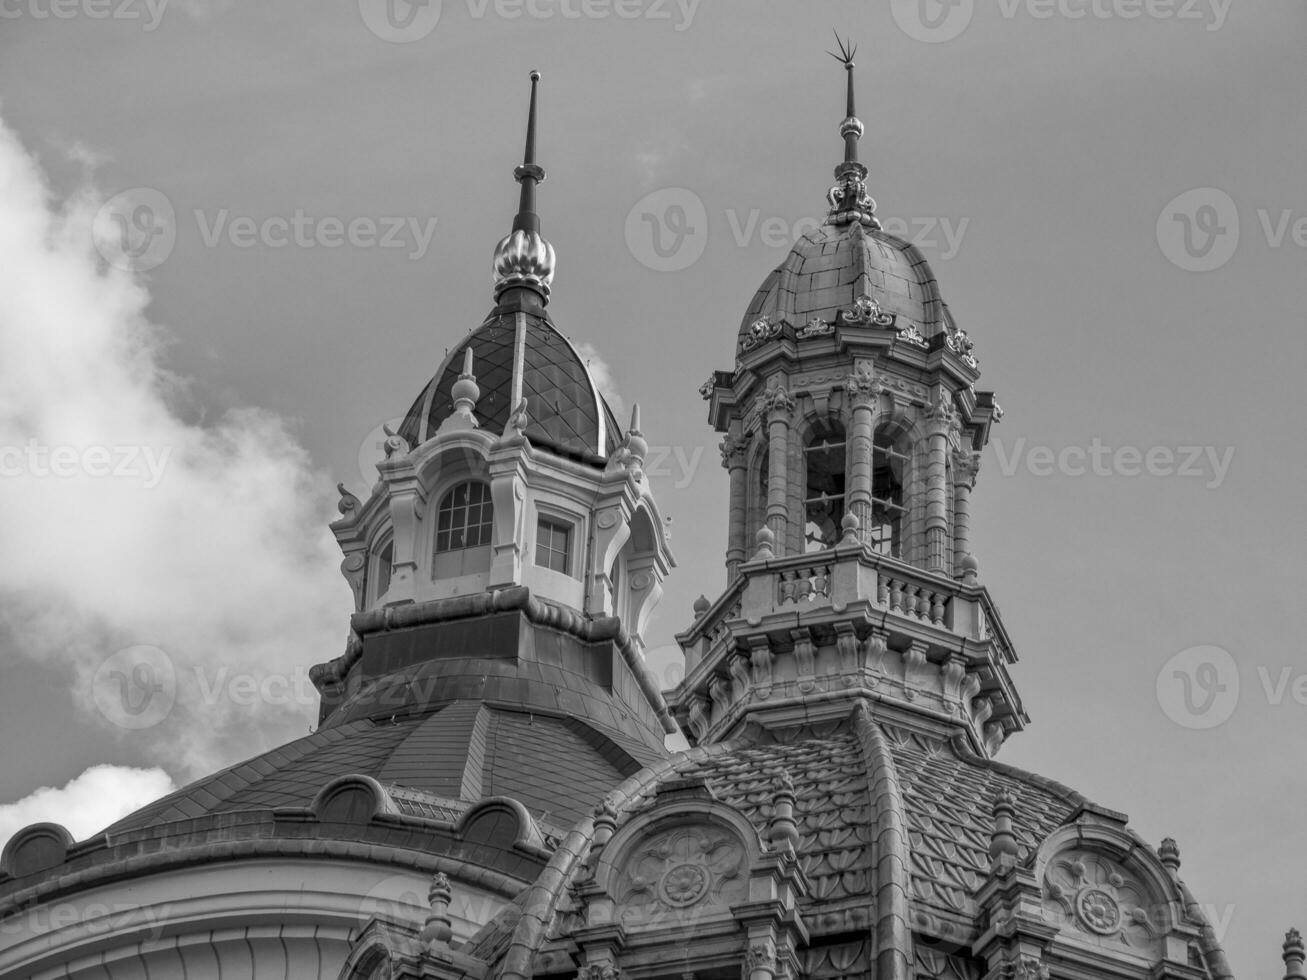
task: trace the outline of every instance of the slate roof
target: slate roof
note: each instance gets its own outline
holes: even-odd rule
[[[808,964],[809,976],[845,975],[867,952],[863,944],[845,944],[850,923],[871,924],[878,862],[898,858],[876,852],[887,806],[899,807],[906,836],[909,901],[914,911],[975,915],[971,894],[983,883],[989,869],[989,845],[993,830],[993,803],[1000,790],[1011,790],[1017,806],[1013,824],[1023,859],[1087,800],[1053,781],[969,754],[944,738],[907,731],[881,720],[873,723],[889,756],[887,768],[847,720],[825,722],[783,732],[745,730],[744,743],[721,753],[699,749],[677,754],[657,779],[621,808],[620,824],[653,807],[660,785],[699,777],[718,800],[738,809],[764,838],[784,772],[792,779],[796,796],[794,814],[801,836],[796,852],[811,889],[800,904],[815,939]],[[575,919],[567,913],[569,900],[563,895],[553,937],[563,940]],[[898,787],[890,794],[875,782],[880,771]],[[842,923],[823,931],[822,922]]]
[[[483,428],[496,434],[503,431],[513,408],[514,362],[520,314],[523,326],[521,394],[527,401],[530,424],[524,433],[531,442],[583,457],[608,457],[620,441],[620,427],[574,346],[558,332],[545,312],[495,312],[453,349],[413,404],[398,431],[414,447],[432,436],[453,410],[452,387],[462,369],[464,352],[469,346],[473,351],[473,370],[481,393],[473,412]]]
[[[898,328],[911,321],[925,338],[946,331],[946,313],[932,269],[918,249],[908,242],[885,232],[864,228],[859,222],[842,225],[824,225],[800,238],[781,265],[771,272],[750,302],[740,327],[740,341],[744,340],[756,320],[765,314],[799,329],[815,316],[834,324],[838,311],[851,308],[856,298],[870,295],[885,313],[896,314]]]
[[[356,774],[370,776],[391,789],[398,808],[409,815],[451,819],[462,812],[470,801],[503,795],[519,800],[540,821],[565,828],[589,813],[603,795],[644,764],[570,719],[496,708],[469,701],[456,701],[437,710],[389,721],[361,719],[323,729],[189,785],[110,826],[109,834],[222,812],[307,807],[326,784],[337,777]]]

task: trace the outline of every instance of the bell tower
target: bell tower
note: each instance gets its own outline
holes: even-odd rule
[[[715,602],[699,601],[694,625],[678,638],[686,656],[686,678],[671,698],[674,711],[692,742],[729,738],[746,719],[781,718],[852,697],[869,698],[903,721],[948,729],[988,755],[1027,720],[1007,671],[1016,656],[969,547],[970,501],[982,451],[1001,412],[991,392],[977,390],[979,367],[972,340],[949,311],[925,258],[914,245],[883,231],[858,152],[864,129],[854,107],[854,49],[842,42],[837,56],[846,72],[846,110],[839,128],[843,147],[823,226],[804,236],[759,288],[739,327],[734,371],[716,371],[702,387],[730,480],[725,591]]]

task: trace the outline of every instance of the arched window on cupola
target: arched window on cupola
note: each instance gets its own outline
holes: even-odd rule
[[[872,500],[871,525],[867,530],[866,540],[877,553],[897,558],[903,558],[903,547],[907,529],[907,513],[904,490],[908,480],[911,455],[904,438],[897,438],[888,427],[883,426],[876,429],[873,441]]]
[[[846,441],[844,427],[837,422],[830,421],[814,425],[804,449],[805,473],[804,505],[805,509],[804,550],[809,552],[831,548],[839,542],[842,531],[841,524],[846,508]]]
[[[489,486],[481,480],[466,480],[455,485],[443,494],[437,508],[433,570],[434,577],[440,579],[486,571],[490,568],[493,521],[493,508]]]

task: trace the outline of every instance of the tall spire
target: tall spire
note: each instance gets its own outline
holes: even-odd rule
[[[496,301],[502,306],[511,298],[519,299],[527,306],[542,306],[547,302],[555,266],[555,256],[553,248],[540,233],[540,218],[536,212],[535,188],[545,177],[545,172],[535,161],[535,148],[537,109],[537,90],[541,74],[534,70],[530,73],[531,89],[523,163],[514,170],[514,176],[521,186],[519,205],[510,234],[500,241],[494,252],[494,291]]]
[[[828,52],[844,65],[846,73],[846,114],[840,125],[840,134],[844,141],[844,160],[833,170],[837,182],[829,191],[827,197],[830,208],[827,221],[832,224],[846,224],[856,221],[875,229],[880,229],[880,224],[875,215],[876,204],[866,191],[867,168],[858,160],[858,141],[865,131],[862,122],[857,118],[855,109],[854,56],[857,46],[839,37],[837,32],[836,37],[838,52]]]

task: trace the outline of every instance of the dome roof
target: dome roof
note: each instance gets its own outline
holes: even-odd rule
[[[530,422],[524,434],[533,443],[587,459],[607,458],[617,446],[621,435],[617,421],[576,348],[556,329],[543,309],[513,311],[499,305],[481,325],[453,349],[410,408],[398,432],[414,447],[432,437],[454,410],[453,387],[462,369],[465,349],[473,350],[473,370],[480,393],[473,412],[481,427],[502,433],[516,404],[525,398]]]
[[[855,221],[842,224],[828,223],[800,238],[783,262],[765,280],[750,303],[740,327],[740,341],[749,338],[756,322],[766,316],[773,325],[785,323],[797,330],[816,318],[834,324],[840,311],[853,309],[856,299],[871,297],[883,313],[895,316],[895,327],[902,329],[911,324],[927,339],[946,330],[948,315],[931,268],[916,246],[884,231]]]

